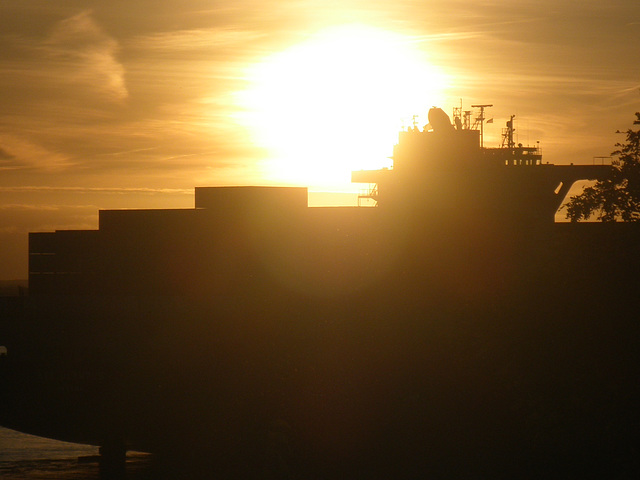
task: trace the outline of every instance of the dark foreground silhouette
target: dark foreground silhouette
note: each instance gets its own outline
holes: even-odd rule
[[[520,159],[505,161],[503,152],[485,153],[467,139],[478,135],[452,128],[443,132],[404,132],[411,137],[397,148],[394,173],[377,172],[379,208],[308,209],[305,189],[234,188],[196,189],[196,208],[187,210],[100,212],[99,231],[31,234],[30,295],[4,307],[13,320],[3,325],[8,355],[2,359],[1,424],[46,436],[102,445],[104,473],[120,474],[125,449],[155,452],[156,472],[235,478],[628,478],[638,473],[638,285],[640,230],[633,224],[554,224],[552,214],[561,202],[555,182],[606,173],[605,169],[559,170],[541,164],[531,151],[509,149]],[[422,156],[423,149],[437,153],[435,163]],[[486,159],[482,165],[464,165],[468,158]]]

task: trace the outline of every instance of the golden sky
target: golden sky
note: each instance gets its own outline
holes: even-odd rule
[[[98,208],[151,207],[191,207],[193,186],[229,184],[307,184],[316,189],[340,188],[351,168],[372,168],[389,153],[375,142],[392,144],[396,130],[417,114],[424,124],[429,106],[440,105],[447,113],[463,99],[464,105],[494,103],[486,115],[496,120],[486,131],[486,146],[495,146],[508,115],[515,114],[520,142],[542,144],[544,160],[553,163],[591,163],[594,156],[608,155],[619,138],[613,132],[630,128],[634,112],[640,110],[640,3],[636,0],[413,1],[213,0],[73,1],[25,0],[0,3],[0,264],[0,279],[26,278],[26,232],[59,229],[96,228]]]

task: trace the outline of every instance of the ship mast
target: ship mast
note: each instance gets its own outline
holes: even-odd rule
[[[485,108],[492,107],[494,104],[485,104],[481,105],[471,105],[472,108],[480,108],[480,112],[479,116],[475,119],[474,128],[479,122],[480,126],[480,134],[481,148],[483,148],[484,130],[484,122],[485,118],[484,114]]]
[[[505,130],[503,128],[502,148],[506,147],[510,149],[516,148],[515,147],[514,134],[515,130],[514,125],[514,121],[515,115],[511,115],[509,121],[507,121]]]

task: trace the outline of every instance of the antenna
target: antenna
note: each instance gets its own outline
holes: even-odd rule
[[[463,128],[462,121],[462,106],[463,108],[462,98],[460,98],[460,106],[458,107],[453,107],[453,113],[454,123],[456,124],[456,128],[461,129]]]
[[[480,108],[480,115],[475,119],[474,128],[479,122],[480,126],[480,132],[481,148],[483,148],[484,126],[484,122],[485,118],[484,113],[485,108],[492,107],[493,107],[493,104],[485,104],[481,105],[471,105],[472,108]]]

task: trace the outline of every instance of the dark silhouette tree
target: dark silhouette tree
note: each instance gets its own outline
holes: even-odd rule
[[[614,222],[620,220],[628,222],[633,221],[640,221],[640,130],[635,131],[631,128],[625,132],[618,131],[617,133],[626,133],[626,142],[614,144],[617,148],[611,155],[617,157],[612,163],[612,173],[609,179],[597,181],[593,186],[587,187],[578,195],[574,196],[564,205],[567,210],[566,218],[574,222],[582,220],[587,220],[593,215],[597,215],[596,219],[605,222]],[[640,126],[640,112],[635,112],[636,118],[632,124]]]

